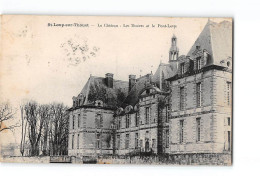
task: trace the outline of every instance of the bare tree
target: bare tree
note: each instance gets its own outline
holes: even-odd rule
[[[21,155],[24,156],[24,148],[26,141],[26,136],[27,124],[27,120],[25,121],[24,111],[24,107],[22,106],[20,106],[21,114],[21,121],[22,125],[21,123],[22,130],[21,135],[22,133],[21,137],[20,150]]]
[[[22,127],[22,135],[20,149],[22,156],[24,153],[24,146],[29,139],[30,147],[30,156],[36,156],[40,154],[45,156],[50,155],[66,155],[68,147],[68,122],[69,124],[68,118],[67,107],[62,104],[58,103],[54,103],[49,105],[40,105],[33,101],[31,101],[26,104],[20,107],[21,111]]]
[[[46,105],[39,105],[35,102],[30,102],[26,104],[24,108],[25,109],[26,119],[28,122],[28,129],[30,145],[31,145],[30,152],[31,156],[34,156],[39,155],[39,143],[42,135],[42,131],[45,120],[48,118],[48,113],[49,107]]]
[[[52,152],[50,153],[53,155],[62,155],[67,154],[68,140],[68,118],[67,107],[66,107],[62,104],[52,104],[51,107],[51,115],[50,122],[51,120],[50,130],[49,135],[50,133],[50,144]]]
[[[11,130],[15,128],[16,127],[18,127],[18,124],[12,125],[8,125],[4,122],[14,119],[15,116],[14,115],[16,114],[16,110],[12,108],[8,102],[4,102],[6,103],[1,103],[0,106],[0,132],[1,132],[5,130]]]

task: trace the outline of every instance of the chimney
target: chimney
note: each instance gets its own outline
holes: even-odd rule
[[[107,86],[107,87],[112,88],[113,88],[113,74],[112,73],[108,73],[106,74],[105,75],[105,82]]]
[[[129,75],[129,93],[130,91],[135,84],[136,82],[136,75]]]

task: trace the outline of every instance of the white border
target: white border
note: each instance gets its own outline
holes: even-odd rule
[[[177,1],[169,0],[162,0],[158,1],[150,0],[129,0],[125,1],[109,0],[98,0],[94,1],[80,0],[61,1],[47,0],[42,1],[30,0],[0,0],[0,14],[30,14],[53,15],[105,15],[128,16],[158,16],[191,17],[234,17],[234,104],[234,159],[232,167],[212,167],[160,166],[120,165],[81,165],[37,164],[0,164],[0,175],[36,175],[40,176],[53,175],[123,175],[127,176],[140,175],[155,175],[160,176],[165,175],[190,175],[195,176],[240,175],[259,175],[260,157],[259,149],[260,149],[259,134],[260,116],[258,112],[259,106],[259,90],[260,92],[259,75],[260,57],[258,53],[260,49],[260,34],[260,15],[259,13],[260,1],[256,0],[248,0],[244,1],[234,0],[195,0],[187,1],[181,0]]]

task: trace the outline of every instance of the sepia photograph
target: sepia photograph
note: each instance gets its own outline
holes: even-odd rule
[[[208,166],[214,165],[223,166],[233,166],[233,61],[233,18],[227,17],[216,18],[208,17],[199,18],[177,17],[81,16],[2,15],[0,33],[1,48],[0,69],[0,162],[7,163],[41,163],[98,164],[168,165],[179,166],[201,165]]]

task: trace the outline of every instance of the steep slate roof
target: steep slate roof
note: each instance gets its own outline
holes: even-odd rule
[[[148,74],[146,75],[141,77],[137,79],[137,81],[130,91],[128,95],[121,106],[122,107],[124,107],[128,105],[132,105],[132,106],[136,105],[137,102],[138,104],[138,98],[142,92],[145,88],[147,83],[150,82],[151,76],[152,75]]]
[[[118,97],[117,96],[117,91],[120,90],[122,91],[125,96],[127,95],[128,91],[128,82],[126,81],[117,80],[113,80],[113,88],[108,88],[105,82],[105,78],[102,77],[90,76],[89,80],[87,82],[83,88],[80,93],[81,94],[86,97],[84,102],[83,105],[86,105],[94,103],[87,100],[89,100],[89,95],[91,90],[91,86],[93,86],[97,92],[98,95],[99,93],[98,91],[102,89],[106,91],[107,96],[113,98],[114,101],[117,101]],[[116,102],[107,102],[107,105],[112,105],[116,104]]]
[[[206,49],[209,54],[211,55],[212,59],[212,60],[210,64],[218,65],[222,65],[219,63],[223,60],[225,60],[230,57],[232,58],[232,23],[228,21],[225,21],[218,23],[213,22],[209,20],[208,22],[191,48],[187,55],[194,59],[192,53],[196,50],[196,46],[200,46],[201,51],[202,50]]]
[[[170,77],[174,76],[177,70],[178,69],[173,66],[175,65],[161,63],[158,67],[155,73],[152,77],[152,82],[155,83],[157,84],[155,85],[159,85],[160,83],[160,75],[163,71],[164,75],[164,79],[170,78]]]

